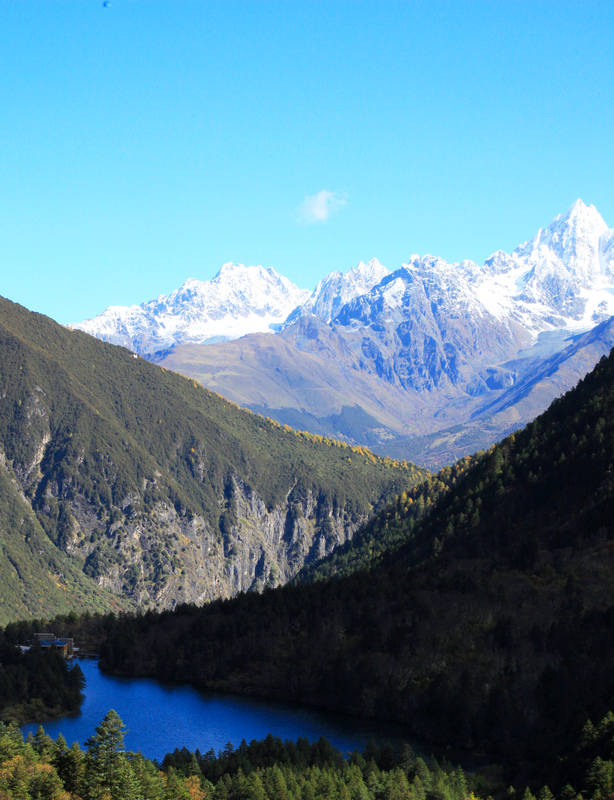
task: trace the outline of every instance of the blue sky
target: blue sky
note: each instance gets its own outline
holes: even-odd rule
[[[210,279],[225,261],[271,266],[303,287],[312,288],[325,273],[374,257],[393,270],[415,253],[482,262],[497,248],[511,250],[579,198],[596,206],[608,224],[614,226],[614,8],[611,2],[333,2],[213,2],[113,0],[107,9],[101,1],[5,0],[0,5],[0,294],[65,323],[91,317],[109,305],[137,303],[178,287],[188,277]]]

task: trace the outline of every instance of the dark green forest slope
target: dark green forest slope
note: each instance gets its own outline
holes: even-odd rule
[[[373,538],[388,536],[392,546],[372,559],[360,534],[355,562],[347,576],[264,592],[262,596],[245,595],[199,609],[186,605],[171,613],[107,620],[108,630],[101,657],[104,667],[112,671],[190,680],[199,686],[247,692],[401,721],[421,738],[498,753],[509,764],[529,763],[542,770],[568,748],[587,718],[601,719],[614,704],[614,355],[609,355],[575,388],[526,428],[475,459],[474,465],[431,483],[432,507],[417,523],[410,494],[403,496],[367,530]]]
[[[68,330],[9,301],[0,298],[0,578],[0,621],[76,609],[148,605],[170,607],[182,600],[199,602],[289,580],[307,561],[319,558],[347,539],[382,503],[417,483],[427,473],[412,466],[372,456],[368,451],[296,431],[237,408],[194,382],[153,365],[122,348],[103,343],[81,332]]]

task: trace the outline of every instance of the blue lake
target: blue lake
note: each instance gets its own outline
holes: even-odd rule
[[[237,748],[242,740],[262,739],[270,733],[283,739],[297,739],[300,735],[313,742],[323,736],[344,753],[363,749],[371,738],[396,744],[407,737],[402,727],[316,711],[312,709],[239,696],[199,692],[188,685],[164,684],[150,679],[107,676],[100,671],[96,659],[83,659],[79,663],[87,681],[84,700],[80,713],[41,723],[47,733],[55,739],[61,732],[69,745],[76,740],[82,746],[111,707],[119,714],[128,730],[125,739],[126,749],[142,752],[146,757],[161,760],[167,752],[184,746],[193,751],[222,750],[229,741]],[[40,723],[32,723],[22,726],[24,734],[36,731]]]

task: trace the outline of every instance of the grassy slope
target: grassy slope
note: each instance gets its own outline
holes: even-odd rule
[[[325,352],[305,352],[282,335],[255,334],[233,341],[210,345],[181,345],[169,351],[159,364],[187,376],[247,407],[267,407],[273,410],[302,411],[306,421],[318,425],[317,420],[324,420],[328,430],[335,431],[333,416],[346,407],[359,406],[374,421],[371,427],[388,429],[398,432],[408,432],[407,418],[415,416],[415,410],[423,405],[417,397],[408,400],[405,392],[367,372],[355,369],[343,349],[333,350],[325,347],[332,335],[328,328],[324,346]]]
[[[96,546],[106,559],[105,536],[129,519],[149,519],[156,503],[164,503],[182,516],[201,515],[213,529],[218,531],[231,475],[251,486],[270,509],[287,501],[299,501],[311,493],[319,504],[317,509],[359,519],[384,499],[417,482],[425,473],[411,466],[375,458],[365,451],[352,451],[333,442],[299,434],[236,407],[188,379],[154,366],[124,349],[100,342],[84,333],[64,329],[51,320],[5,300],[0,300],[0,439],[10,470],[16,475],[49,538],[61,549],[74,544],[77,506],[85,506],[98,529]],[[11,617],[22,612],[16,598],[24,589],[15,587],[4,600]],[[16,526],[8,520],[7,529],[14,535]]]

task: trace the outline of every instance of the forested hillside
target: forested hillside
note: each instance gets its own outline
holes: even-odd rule
[[[181,600],[200,602],[287,581],[308,561],[317,559],[345,540],[386,500],[415,485],[427,473],[410,465],[376,457],[364,449],[296,431],[240,409],[191,381],[147,362],[124,349],[62,327],[7,300],[0,300],[0,489],[5,501],[0,508],[1,547],[0,573],[7,576],[0,591],[0,621],[56,613],[70,609],[154,606],[171,607]]]
[[[610,635],[614,618],[614,500],[612,470],[614,463],[614,355],[609,355],[575,388],[526,428],[476,459],[474,465],[431,483],[431,489],[416,494],[434,502],[417,523],[411,494],[403,495],[358,538],[354,565],[337,562],[336,571],[347,576],[240,597],[199,609],[186,605],[171,613],[109,620],[101,662],[107,670],[193,681],[197,686],[252,693],[405,722],[415,735],[434,741],[470,747],[502,756],[508,764],[530,763],[541,772],[569,747],[587,718],[601,719],[611,707],[614,694],[614,641]],[[392,545],[371,560],[369,538],[387,537]]]

